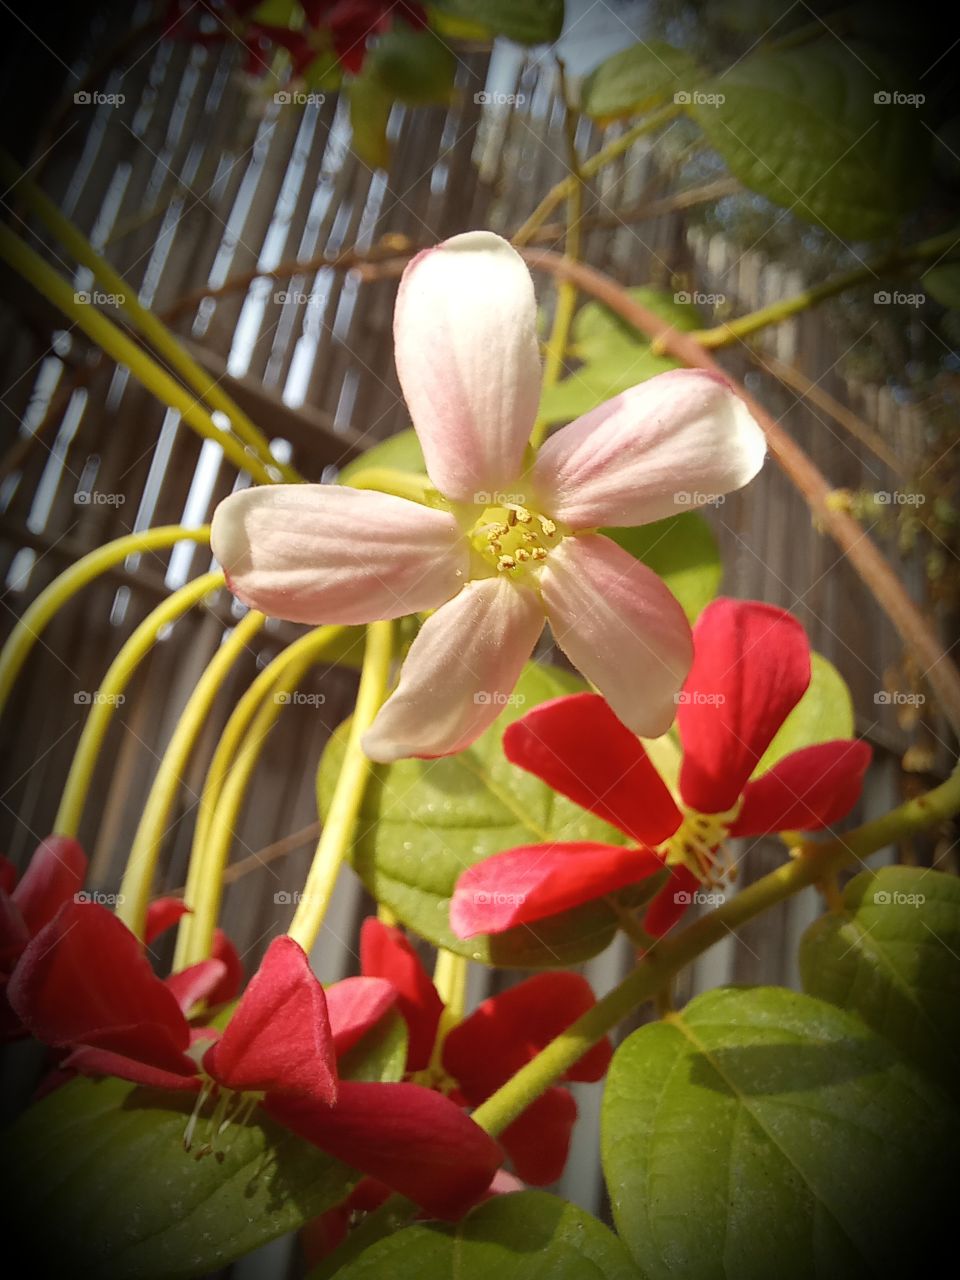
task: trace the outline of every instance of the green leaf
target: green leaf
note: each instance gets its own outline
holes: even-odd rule
[[[9,1222],[22,1232],[23,1257],[29,1257],[32,1275],[88,1275],[98,1280],[158,1280],[209,1275],[262,1244],[293,1229],[343,1199],[359,1175],[278,1126],[258,1111],[247,1125],[231,1125],[221,1137],[222,1163],[210,1155],[200,1160],[184,1151],[183,1136],[196,1096],[155,1092],[115,1080],[75,1079],[31,1107],[5,1135],[3,1196]],[[209,1119],[199,1120],[194,1149],[206,1141]]]
[[[660,373],[679,367],[678,362],[669,357],[653,355],[647,346],[625,346],[584,365],[570,376],[543,390],[539,412],[544,421],[549,424],[571,421],[597,407],[607,400]]]
[[[433,7],[438,14],[447,14],[483,26],[494,33],[523,44],[532,45],[555,42],[559,37],[564,23],[564,0],[439,0]]]
[[[374,445],[349,463],[339,472],[338,482],[349,485],[356,475],[367,469],[384,468],[406,472],[421,473],[425,472],[425,463],[418,439],[412,427],[394,435]]]
[[[415,30],[404,22],[396,22],[379,39],[365,62],[364,75],[371,74],[392,97],[413,105],[445,104],[450,101],[456,69],[456,58],[447,45],[430,29]]]
[[[638,528],[602,530],[608,537],[651,568],[662,578],[679,601],[691,623],[717,594],[723,572],[718,544],[707,521],[698,512],[685,512]]]
[[[387,136],[387,127],[394,99],[375,77],[369,74],[363,74],[347,82],[346,89],[349,98],[350,118],[352,133],[351,146],[353,151],[364,164],[373,169],[388,167],[390,162],[390,148]]]
[[[919,1253],[945,1244],[954,1216],[943,1213],[956,1191],[954,1169],[960,1122],[942,1094],[854,1016],[808,996],[772,987],[714,990],[693,1000],[681,1013],[635,1031],[617,1051],[607,1080],[602,1113],[602,1158],[616,1226],[643,1274],[651,1280],[770,1280],[809,1280],[812,1276],[862,1278],[914,1273]]]
[[[408,1038],[406,1022],[398,1012],[390,1011],[381,1021],[364,1035],[359,1042],[338,1060],[338,1071],[341,1078],[353,1081],[392,1082],[402,1081],[405,1071]]]
[[[691,91],[699,78],[697,66],[690,54],[658,40],[633,45],[615,54],[599,65],[584,81],[581,95],[582,111],[596,120],[607,121],[643,112],[672,97],[676,91]]]
[[[579,308],[572,325],[572,353],[587,362],[601,359],[615,351],[621,351],[628,347],[647,347],[647,336],[600,302],[592,301]],[[692,331],[701,327],[701,317],[695,305],[682,293],[669,293],[647,286],[634,286],[626,290],[628,297],[638,304],[650,310],[680,331]]]
[[[837,739],[854,737],[854,709],[849,689],[837,669],[822,654],[811,652],[811,681],[803,697],[787,717],[754,770],[754,776],[764,773],[785,756],[805,747]]]
[[[505,726],[545,699],[583,690],[583,681],[557,668],[528,664],[500,717],[471,748],[455,756],[432,760],[406,759],[389,766],[377,766],[366,791],[350,860],[371,894],[394,912],[403,923],[433,944],[497,967],[546,968],[577,963],[605,949],[617,930],[617,914],[601,899],[529,926],[517,927],[499,935],[460,940],[449,931],[449,900],[461,871],[478,861],[514,846],[558,840],[590,840],[622,845],[627,837],[557,794],[533,775],[510,764],[503,755],[501,741]],[[320,812],[326,814],[342,760],[347,726],[343,724],[331,738],[320,765],[318,784]],[[640,904],[659,887],[659,876],[618,895],[621,901]]]
[[[938,302],[949,309],[960,310],[960,264],[950,263],[932,267],[922,277],[922,283],[931,296]]]
[[[902,80],[873,49],[841,43],[831,34],[805,46],[752,53],[693,95],[689,110],[740,182],[810,222],[821,223],[841,237],[870,239],[892,232],[921,196],[927,175],[930,139],[914,106],[874,102],[874,94],[902,88]]]
[[[458,1225],[413,1225],[374,1245],[337,1273],[339,1280],[438,1280],[569,1280],[640,1280],[623,1246],[608,1229],[582,1209],[541,1191],[530,1191],[496,1197],[477,1208]]]
[[[960,882],[953,876],[923,868],[896,866],[862,873],[849,883],[844,893],[844,912],[827,914],[810,926],[800,943],[800,966],[804,990],[855,1013],[954,1094],[960,1093]]]

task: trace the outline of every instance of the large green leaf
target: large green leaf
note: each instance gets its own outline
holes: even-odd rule
[[[854,710],[851,695],[843,678],[829,660],[818,653],[811,652],[811,682],[800,701],[790,713],[757,765],[754,775],[764,773],[785,756],[802,748],[836,739],[851,738],[854,734]]]
[[[406,23],[398,22],[381,35],[364,63],[364,74],[373,76],[389,94],[403,102],[415,105],[443,104],[448,102],[452,93],[457,62],[451,49],[429,28],[415,30]]]
[[[960,1124],[944,1095],[858,1019],[829,1004],[779,988],[717,989],[695,999],[680,1013],[634,1032],[617,1051],[607,1080],[602,1115],[602,1158],[616,1226],[648,1280],[770,1280],[809,1280],[813,1276],[861,1278],[914,1273],[918,1249],[942,1248],[953,1225],[943,1212],[957,1192],[956,1153]]]
[[[91,1280],[156,1280],[208,1275],[265,1242],[294,1229],[343,1198],[359,1176],[257,1112],[247,1125],[231,1125],[221,1137],[222,1162],[210,1155],[200,1159],[184,1150],[183,1137],[196,1095],[158,1093],[115,1080],[76,1079],[32,1106],[4,1136],[4,1202],[8,1215],[8,1250],[13,1227],[22,1234],[20,1258],[29,1258],[33,1275],[89,1276]],[[193,1151],[206,1139],[209,1119],[200,1119]]]
[[[864,872],[849,883],[844,893],[844,909],[813,922],[800,944],[800,969],[805,990],[853,1012],[956,1095],[960,1090],[960,882],[956,877],[928,869],[899,866]]]
[[[432,7],[437,12],[451,15],[485,27],[494,33],[527,45],[555,42],[561,34],[564,18],[564,0],[438,0]]]
[[[609,308],[597,301],[590,301],[578,310],[571,328],[572,352],[586,362],[600,359],[614,351],[646,346],[647,336]],[[696,306],[690,300],[690,295],[682,293],[670,293],[647,286],[634,286],[625,290],[630,299],[653,312],[672,326],[682,331],[692,331],[701,327],[701,318]]]
[[[678,362],[669,357],[653,355],[648,346],[638,344],[618,347],[607,354],[586,364],[567,377],[543,390],[539,412],[543,420],[549,424],[571,421],[599,406],[609,399],[658,374],[679,367]]]
[[[407,1024],[399,1013],[393,1009],[338,1061],[338,1071],[341,1078],[353,1081],[397,1082],[402,1080],[405,1072],[408,1040]]]
[[[723,571],[718,545],[707,521],[698,512],[686,512],[634,529],[607,529],[603,531],[623,548],[652,568],[664,580],[683,607],[689,620],[693,622],[702,610],[717,594]]]
[[[922,284],[934,299],[945,307],[955,310],[960,310],[960,263],[946,263],[931,268],[922,275]]]
[[[465,868],[491,855],[519,845],[559,840],[593,840],[622,845],[627,837],[554,792],[534,776],[508,763],[500,743],[505,726],[545,699],[584,689],[582,681],[556,668],[528,664],[498,721],[470,748],[458,755],[434,760],[409,759],[377,768],[366,791],[350,860],[372,895],[392,910],[402,922],[430,942],[486,963],[507,967],[538,968],[572,964],[598,953],[610,943],[618,926],[615,911],[602,899],[528,926],[517,927],[499,935],[460,940],[449,931],[449,900],[459,876]],[[343,756],[346,726],[341,726],[329,742],[320,766],[318,783],[320,811],[326,814]],[[656,877],[621,895],[621,899],[638,904],[651,894],[660,881]]]
[[[588,115],[602,122],[646,111],[680,91],[690,91],[700,77],[695,62],[689,54],[662,41],[652,40],[632,45],[608,58],[586,77],[581,93],[582,110]]]
[[[495,1280],[640,1280],[622,1244],[606,1227],[580,1208],[542,1192],[530,1191],[496,1197],[474,1210],[459,1225],[413,1225],[379,1242],[337,1273],[340,1280]]]
[[[822,223],[838,235],[850,238],[874,238],[895,230],[905,213],[916,204],[927,176],[930,137],[915,107],[897,102],[875,102],[875,95],[904,90],[902,80],[872,48],[855,48],[826,33],[819,41],[799,47],[754,52],[694,94],[689,110],[734,174],[748,187],[809,221]]]
[[[422,474],[425,470],[425,463],[418,439],[413,428],[408,428],[374,445],[344,467],[340,472],[338,479],[340,483],[349,485],[355,476],[365,470],[379,468]]]
[[[372,74],[366,73],[348,81],[347,88],[352,133],[351,148],[364,165],[372,169],[387,168],[390,163],[390,147],[387,135],[387,128],[394,101],[393,95]]]

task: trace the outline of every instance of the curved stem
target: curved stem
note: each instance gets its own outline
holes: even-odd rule
[[[169,547],[180,541],[188,540],[203,544],[209,542],[210,532],[208,525],[191,531],[179,526],[160,526],[113,540],[79,559],[53,581],[31,604],[16,625],[0,653],[0,711],[4,706],[12,687],[35,642],[54,615],[81,589],[131,555]]]
[[[160,631],[224,583],[223,573],[212,572],[193,580],[167,598],[143,620],[120,649],[100,684],[86,721],[68,775],[53,827],[55,833],[76,836],[97,758],[114,711],[123,702],[123,691],[140,663],[153,646]]]
[[[264,615],[251,611],[238,624],[207,665],[185,706],[161,761],[133,839],[118,898],[117,914],[137,936],[142,936],[157,860],[164,839],[166,823],[191,751],[208,715],[214,699],[235,661],[265,621]]]
[[[372,767],[362,750],[361,737],[372,722],[385,697],[392,654],[393,624],[387,620],[370,624],[356,706],[351,720],[344,758],[321,835],[300,901],[288,932],[308,953],[319,934],[344,854],[354,832]]]

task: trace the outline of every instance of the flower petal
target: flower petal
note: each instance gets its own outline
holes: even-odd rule
[[[541,778],[547,784],[593,814],[614,825],[641,844],[658,845],[675,832],[681,816],[669,792],[636,736],[619,721],[603,698],[590,692],[556,698],[541,704],[507,727],[503,736],[503,750],[508,760]]]
[[[811,674],[809,644],[802,625],[785,610],[757,602],[720,598],[710,603],[699,617],[694,634],[695,659],[679,700],[677,720],[684,751],[679,782],[680,792],[687,806],[702,813],[724,813],[736,803],[762,754],[809,684]]]
[[[184,1055],[182,1071],[160,1068],[122,1054],[103,1049],[86,1046],[82,1046],[68,1055],[60,1065],[63,1070],[90,1076],[112,1076],[144,1086],[167,1090],[199,1090],[201,1082],[194,1062]]]
[[[539,451],[532,475],[535,491],[547,512],[573,529],[646,524],[744,486],[760,471],[766,451],[765,436],[745,405],[721,377],[699,370],[679,369],[660,374],[614,398],[552,435]]]
[[[692,896],[700,886],[700,880],[685,866],[676,866],[671,869],[671,874],[666,883],[653,898],[645,914],[643,921],[643,929],[654,938],[662,936],[672,929],[687,910],[692,900]]]
[[[470,582],[458,595],[429,618],[414,641],[402,669],[398,688],[384,705],[362,740],[367,757],[383,763],[410,756],[433,757],[455,753],[470,745],[498,716],[543,628],[543,610],[534,592],[517,586],[500,576]]]
[[[272,1090],[295,1097],[314,1099],[329,1106],[337,1097],[337,1072],[323,988],[313,974],[304,951],[291,937],[283,936],[272,941],[258,970],[250,982],[220,1039],[204,1054],[203,1068],[225,1087],[238,1090]]]
[[[475,1011],[448,1032],[443,1045],[443,1066],[457,1081],[467,1102],[476,1106],[512,1077],[520,1068],[596,1003],[590,984],[579,974],[562,971],[540,973],[482,1002]],[[604,1037],[562,1076],[565,1080],[596,1081],[604,1076],[612,1056],[610,1041]]]
[[[349,977],[326,988],[325,995],[335,1054],[339,1058],[351,1048],[370,1030],[375,1026],[396,1003],[396,993],[389,981],[371,977]]]
[[[264,1106],[283,1125],[350,1166],[385,1183],[411,1199],[435,1217],[457,1219],[484,1194],[503,1158],[499,1146],[450,1099],[413,1083],[341,1083],[337,1105],[326,1109],[310,1101],[268,1094]]]
[[[227,1003],[235,998],[243,986],[244,974],[243,965],[236,947],[225,931],[218,927],[214,932],[211,954],[212,958],[221,962],[224,967],[224,974],[221,980],[208,995],[208,1001],[211,1007]]]
[[[303,623],[355,624],[401,616],[440,605],[454,595],[465,579],[469,550],[453,515],[391,495],[333,485],[277,485],[244,489],[221,502],[213,515],[211,546],[227,577],[230,589],[243,602],[271,616]]]
[[[682,608],[659,577],[650,569],[607,538],[597,534],[568,537],[549,555],[540,577],[541,592],[556,641],[573,663],[597,688],[626,727],[642,737],[657,738],[668,729],[676,713],[675,698],[688,672],[693,652],[690,628]]]
[[[569,1152],[570,1140],[578,1112],[576,1101],[568,1090],[552,1086],[522,1112],[499,1136],[510,1158],[518,1176],[523,1182],[536,1186],[545,1186],[556,1181],[562,1176]]]
[[[397,298],[394,329],[397,368],[400,382],[424,453],[428,474],[441,493],[453,499],[484,502],[478,491],[515,490],[539,402],[541,375],[536,332],[536,304],[531,276],[519,255],[504,239],[489,232],[479,231],[459,235],[415,257],[404,272]]]
[[[153,900],[148,905],[144,930],[144,941],[148,946],[160,935],[178,923],[180,919],[191,911],[183,900],[171,897],[161,897]]]
[[[200,1001],[209,1001],[212,993],[223,981],[226,974],[226,967],[221,961],[211,958],[194,964],[165,978],[165,984],[175,997],[184,1015],[188,1016],[193,1007]]]
[[[407,1024],[409,1037],[408,1044],[407,1071],[414,1072],[425,1068],[430,1062],[439,1022],[444,1006],[431,979],[413,946],[400,929],[385,925],[375,917],[369,917],[362,923],[360,938],[361,968],[364,975],[385,979],[391,983],[397,994],[397,1005]]]
[[[453,931],[460,939],[487,933],[499,933],[511,927],[545,918],[635,883],[662,869],[662,862],[652,851],[586,842],[574,842],[517,847],[477,863],[460,875],[451,901],[450,922]]]
[[[0,854],[0,892],[8,894],[7,895],[11,894],[18,880],[18,874],[17,869],[13,863],[4,855]]]
[[[81,890],[87,867],[86,855],[77,841],[68,837],[54,834],[43,840],[34,853],[28,866],[11,894],[32,937],[49,922],[60,908]]]
[[[776,763],[773,768],[746,786],[741,811],[731,829],[731,835],[759,835],[788,830],[811,831],[827,826],[845,816],[853,807],[861,793],[864,776],[872,757],[871,747],[863,741],[835,740],[793,752]]]

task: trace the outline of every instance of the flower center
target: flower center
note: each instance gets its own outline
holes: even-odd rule
[[[685,811],[681,825],[664,847],[665,862],[670,866],[683,865],[704,884],[717,887],[726,879],[732,881],[736,876],[736,869],[731,860],[723,854],[724,843],[739,808],[739,804],[732,810],[724,813],[704,814],[689,810]]]
[[[517,577],[536,568],[546,560],[551,550],[560,543],[566,532],[552,519],[519,503],[511,501],[485,507],[469,534],[471,544],[481,557],[499,573]]]

